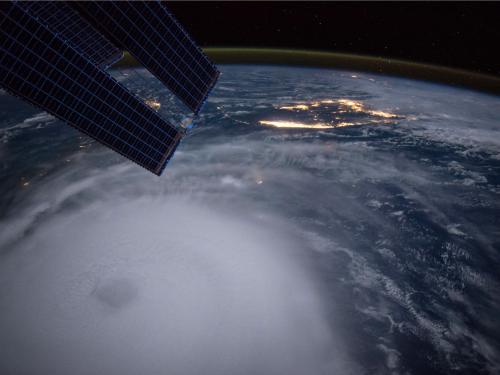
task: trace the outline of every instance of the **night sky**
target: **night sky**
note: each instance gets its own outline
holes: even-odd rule
[[[500,75],[500,55],[498,51],[500,36],[500,3],[460,3],[402,2],[396,3],[352,2],[168,2],[167,5],[201,46],[279,47],[284,48],[311,49],[360,54],[422,62],[460,68],[482,73]]]

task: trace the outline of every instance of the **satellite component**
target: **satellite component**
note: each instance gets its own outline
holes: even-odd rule
[[[68,5],[61,1],[55,2],[31,1],[19,1],[17,4],[27,12],[60,36],[72,46],[102,69],[106,69],[118,61],[123,57],[123,52],[108,41],[103,35],[99,33],[84,20]]]
[[[180,25],[160,2],[144,2],[140,1],[124,2],[102,1],[104,2],[76,2],[71,4],[98,30],[131,54],[166,86],[195,113],[198,113],[203,103],[217,80],[219,72],[192,40]]]
[[[127,50],[193,112],[197,115],[220,74],[161,2],[65,2],[51,1],[47,2],[0,2],[0,86],[12,94],[44,110],[157,175],[161,174],[185,133],[185,129],[174,125],[162,117],[151,106],[114,79],[106,70],[123,57],[123,50]]]

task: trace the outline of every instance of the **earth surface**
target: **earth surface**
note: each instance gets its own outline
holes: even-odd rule
[[[48,115],[2,92],[0,105],[0,374],[491,374],[500,373],[500,98],[447,86],[360,72],[284,67],[227,65],[201,114],[160,178],[146,171]],[[141,95],[160,98],[163,89],[155,80],[144,79]],[[125,83],[134,76],[129,72],[119,78]],[[168,102],[160,110],[169,112]]]

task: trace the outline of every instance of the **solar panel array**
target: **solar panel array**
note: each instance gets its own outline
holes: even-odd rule
[[[146,105],[131,94],[108,74],[100,69],[72,46],[37,19],[28,14],[18,3],[0,2],[0,85],[8,91],[43,109],[156,174],[160,175],[183,135]]]
[[[53,31],[68,42],[97,65],[104,69],[113,64],[122,58],[123,53],[81,17],[70,7],[64,3],[59,1],[21,1],[17,4],[40,21],[48,26]]]
[[[162,3],[158,1],[138,2],[130,1],[104,1],[102,2],[67,2],[73,7],[97,29],[115,43],[131,53],[137,60],[162,82],[188,107],[195,113],[198,112],[218,78],[219,72],[202,51],[191,39]]]

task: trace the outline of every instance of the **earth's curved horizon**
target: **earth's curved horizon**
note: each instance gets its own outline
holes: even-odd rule
[[[352,71],[361,71],[398,76],[414,79],[447,84],[453,86],[468,88],[500,96],[500,77],[451,67],[384,57],[317,50],[251,47],[203,47],[204,52],[217,64],[251,64],[297,66],[347,70]],[[116,64],[117,67],[134,66],[138,64],[126,51],[124,59]]]

